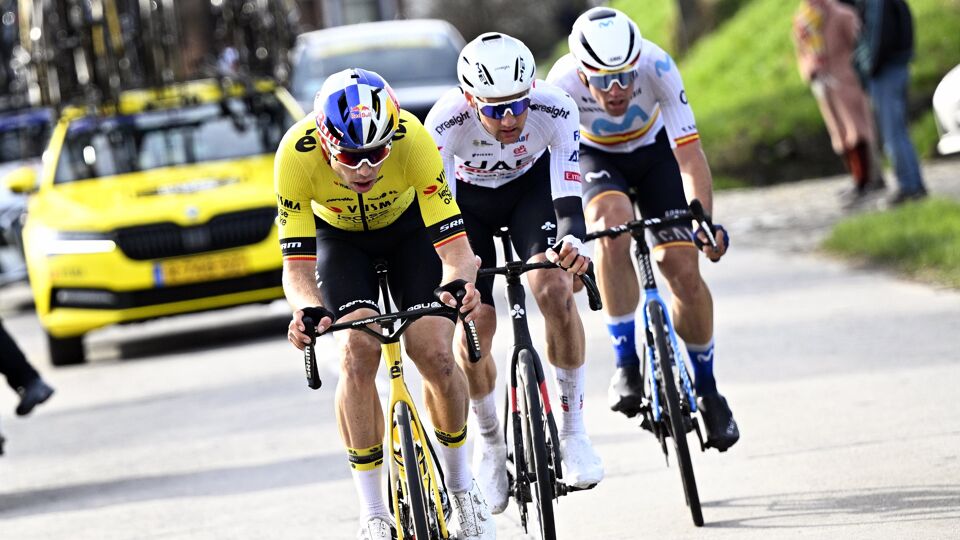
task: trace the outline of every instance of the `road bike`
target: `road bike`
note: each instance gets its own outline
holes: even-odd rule
[[[669,466],[667,439],[671,439],[675,455],[678,462],[686,501],[694,523],[698,527],[703,525],[702,510],[687,441],[687,433],[694,431],[700,443],[701,452],[705,450],[704,440],[696,417],[697,407],[691,376],[665,303],[659,293],[650,258],[650,250],[645,238],[645,230],[659,225],[696,222],[697,230],[703,232],[712,246],[716,247],[711,224],[699,202],[694,199],[687,211],[673,212],[667,217],[635,220],[600,231],[588,233],[584,241],[630,234],[634,240],[634,253],[641,278],[643,315],[645,362],[641,362],[644,392],[638,414],[642,415],[641,426],[656,436]]]
[[[527,322],[525,303],[525,292],[520,277],[525,272],[538,269],[558,269],[557,264],[548,261],[528,263],[514,259],[507,227],[495,234],[501,238],[505,261],[502,267],[481,268],[478,272],[478,279],[483,276],[504,275],[507,281],[506,292],[514,335],[514,346],[512,351],[504,414],[504,440],[507,445],[510,494],[516,501],[525,532],[529,532],[531,512],[527,508],[527,503],[533,503],[541,537],[545,540],[556,539],[553,502],[558,497],[583,488],[566,485],[562,480],[560,441],[545,382],[543,366],[533,344]],[[588,273],[580,276],[588,293],[590,308],[595,311],[601,309],[601,300],[594,281]],[[559,245],[553,248],[559,252]]]
[[[389,373],[390,381],[386,425],[390,426],[385,447],[391,455],[388,482],[388,492],[399,540],[410,539],[432,540],[449,538],[450,501],[439,461],[404,380],[400,337],[413,322],[421,317],[452,313],[456,309],[434,302],[428,307],[392,312],[387,280],[386,263],[378,262],[375,266],[384,305],[384,314],[332,325],[323,334],[344,330],[360,330],[376,338],[382,345],[383,359]],[[314,348],[313,343],[304,349],[305,368],[309,387],[318,390],[321,386]],[[476,362],[480,359],[479,343],[473,323],[465,323],[471,359]],[[306,316],[303,321],[306,328],[315,330],[317,323]],[[459,304],[464,291],[454,292]]]

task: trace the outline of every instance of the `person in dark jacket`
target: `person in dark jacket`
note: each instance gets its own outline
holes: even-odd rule
[[[890,206],[925,197],[927,193],[922,177],[916,151],[909,137],[906,112],[909,77],[909,63],[912,59],[914,50],[914,36],[912,16],[905,0],[856,0],[864,23],[854,57],[855,66],[872,100],[874,113],[883,142],[883,148],[895,171],[899,188],[888,200]]]
[[[8,385],[20,395],[20,402],[15,411],[18,416],[28,415],[34,407],[50,398],[54,391],[40,376],[34,367],[29,363],[21,350],[4,328],[0,319],[0,371],[6,378]]]

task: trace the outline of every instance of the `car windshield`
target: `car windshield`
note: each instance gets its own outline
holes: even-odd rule
[[[287,128],[295,122],[283,105],[273,95],[259,95],[242,99],[232,98],[219,102],[174,109],[151,111],[134,115],[107,117],[88,117],[72,122],[68,129],[61,155],[58,161],[54,183],[61,183],[138,172],[160,168],[274,153]]]
[[[456,64],[459,53],[454,44],[447,38],[437,38],[407,42],[379,43],[373,47],[366,45],[327,47],[318,46],[304,54],[294,69],[291,85],[292,92],[300,101],[312,101],[315,93],[330,74],[352,67],[361,67],[378,73],[393,87],[436,84],[457,84]]]
[[[44,114],[36,114],[34,115],[20,115],[0,118],[0,164],[5,163],[40,157],[49,139],[50,125],[50,117]]]

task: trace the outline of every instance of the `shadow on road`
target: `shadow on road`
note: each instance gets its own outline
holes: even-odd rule
[[[139,476],[0,494],[0,519],[101,508],[122,504],[170,499],[205,497],[228,497],[232,495],[301,486],[349,478],[349,472],[342,466],[343,455],[339,453],[291,459],[267,463],[226,467],[159,476]]]
[[[786,493],[704,502],[703,507],[743,509],[752,516],[743,518],[706,523],[707,527],[725,528],[774,529],[845,526],[897,522],[948,520],[960,519],[960,486],[941,485],[874,488],[836,491]],[[791,518],[803,518],[795,523],[791,523]]]
[[[146,335],[138,331],[132,331],[117,339],[101,339],[87,346],[91,360],[113,359],[125,361],[151,358],[163,355],[212,350],[230,346],[239,346],[267,340],[285,339],[290,315],[267,314],[254,320],[237,321],[225,319],[223,323],[217,324],[206,321],[196,327],[155,330]]]

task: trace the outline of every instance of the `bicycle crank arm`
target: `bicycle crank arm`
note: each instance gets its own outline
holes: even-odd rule
[[[568,485],[562,482],[556,482],[556,495],[561,496],[566,495],[573,492],[580,491],[592,490],[598,484],[592,484],[586,487],[579,487],[571,485]]]

